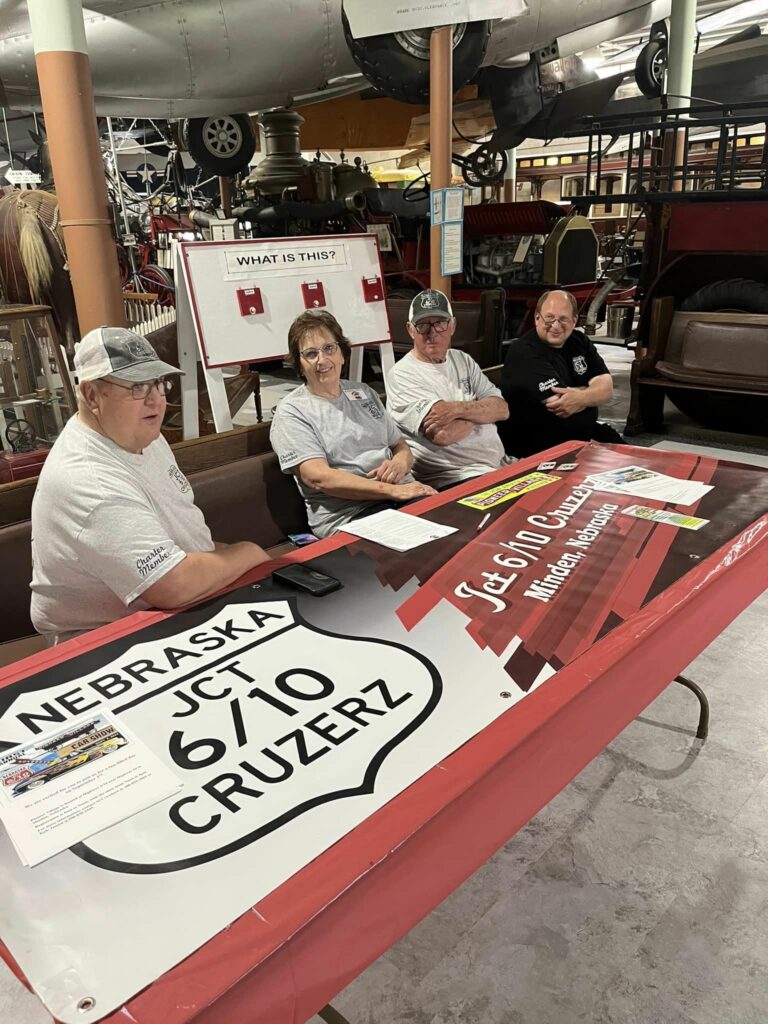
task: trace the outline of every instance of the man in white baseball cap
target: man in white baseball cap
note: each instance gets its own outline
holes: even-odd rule
[[[43,467],[32,504],[32,543],[33,565],[31,616],[35,628],[53,644],[147,607],[170,609],[193,603],[228,585],[268,557],[258,545],[247,541],[225,546],[214,543],[201,511],[195,506],[192,491],[161,432],[168,392],[181,370],[163,361],[144,338],[124,328],[100,327],[87,333],[77,347],[74,362],[79,388],[78,412],[66,424]]]

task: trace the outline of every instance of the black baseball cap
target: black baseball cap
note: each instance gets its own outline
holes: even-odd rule
[[[451,305],[446,295],[438,290],[426,289],[417,294],[412,301],[409,312],[409,320],[413,325],[428,317],[448,319],[453,319],[453,313]]]

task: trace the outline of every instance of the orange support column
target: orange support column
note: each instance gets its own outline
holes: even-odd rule
[[[99,143],[81,0],[27,0],[40,90],[56,191],[58,198],[69,267],[81,334],[101,325],[121,326],[126,324],[117,255],[108,208],[106,182]]]
[[[452,65],[453,29],[449,26],[432,30],[430,42],[430,177],[432,190],[450,186],[452,155],[452,112],[453,90]],[[442,226],[432,226],[430,240],[430,287],[444,292],[450,299],[451,289],[451,279],[441,275],[441,250]]]

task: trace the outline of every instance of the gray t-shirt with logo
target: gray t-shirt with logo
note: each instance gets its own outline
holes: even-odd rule
[[[421,432],[423,420],[435,402],[471,402],[490,397],[501,397],[501,392],[487,378],[474,359],[461,350],[449,349],[444,362],[436,364],[420,361],[411,351],[395,364],[386,379],[387,407],[406,438],[414,456],[414,472],[418,479],[435,487],[442,488],[498,468],[508,461],[495,424],[477,424],[466,438],[446,446],[437,445]]]
[[[138,455],[128,452],[74,418],[69,419],[43,467],[32,505],[32,551],[33,563],[31,617],[36,630],[50,639],[59,641],[149,607],[139,596],[185,558],[187,552],[214,550],[214,543],[201,511],[195,506],[191,486],[179,469],[169,445],[161,435]]]
[[[335,399],[313,395],[305,385],[301,385],[279,403],[272,422],[270,440],[283,472],[293,474],[300,492],[306,503],[310,527],[317,537],[325,537],[372,508],[370,502],[357,502],[330,496],[309,487],[302,481],[297,468],[304,462],[314,458],[324,459],[331,468],[363,476],[391,457],[393,448],[401,438],[401,434],[375,392],[365,384],[341,380],[341,396]],[[414,479],[409,475],[402,482],[410,482]]]

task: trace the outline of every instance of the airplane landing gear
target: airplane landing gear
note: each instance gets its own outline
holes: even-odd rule
[[[352,37],[347,16],[343,13],[343,26],[346,41],[355,62],[370,83],[384,95],[408,103],[427,103],[429,96],[429,53],[431,29],[420,29],[356,39]],[[468,83],[478,72],[485,54],[491,30],[490,20],[456,24],[453,29],[453,86],[455,90]]]
[[[247,169],[249,162],[255,151],[255,136],[249,117],[244,114],[228,115],[186,119],[182,125],[182,142],[197,164],[210,173],[222,177],[229,177]]]
[[[653,98],[660,96],[662,92],[664,76],[667,63],[667,44],[662,40],[652,40],[643,47],[637,58],[635,70],[635,80],[638,87],[645,97]]]
[[[638,55],[635,68],[635,80],[638,87],[645,97],[656,98],[662,94],[668,59],[668,38],[667,25],[665,21],[655,22],[651,28],[648,41]]]

